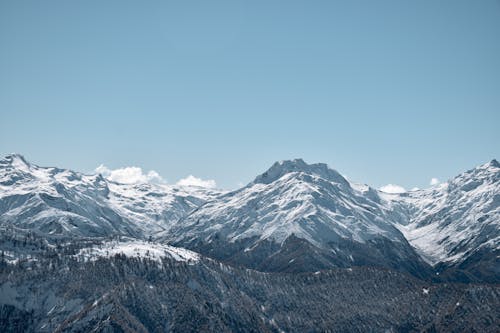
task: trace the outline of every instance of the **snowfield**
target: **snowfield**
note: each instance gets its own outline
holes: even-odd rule
[[[82,258],[86,261],[94,261],[101,257],[109,258],[120,254],[130,258],[141,258],[148,259],[160,262],[162,258],[170,258],[175,260],[194,264],[200,260],[200,256],[198,253],[181,248],[142,241],[131,240],[129,241],[109,241],[99,245],[88,248],[81,249],[79,253],[75,256],[78,258]]]

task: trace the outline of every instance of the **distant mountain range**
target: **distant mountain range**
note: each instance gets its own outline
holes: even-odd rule
[[[493,281],[499,275],[497,258],[500,247],[500,164],[495,160],[466,172],[437,187],[399,194],[388,194],[365,185],[354,184],[324,164],[307,164],[301,159],[278,162],[248,185],[235,191],[225,192],[197,187],[148,184],[120,184],[105,179],[99,175],[87,175],[64,169],[40,167],[29,163],[20,155],[9,155],[0,161],[0,224],[5,227],[12,227],[21,232],[31,232],[51,238],[78,237],[111,237],[119,235],[143,239],[152,239],[189,248],[220,260],[264,271],[311,271],[336,267],[367,266],[380,266],[409,272],[419,277],[451,270],[462,280],[479,281],[484,279]]]
[[[74,295],[75,308],[54,315],[52,325],[42,318],[47,304],[27,305],[34,296],[24,289],[39,279],[43,280],[55,274],[48,268],[75,269],[102,262],[112,263],[128,271],[135,261],[145,261],[141,269],[153,271],[169,265],[187,281],[190,292],[203,285],[202,276],[211,275],[214,280],[237,278],[239,282],[224,292],[233,293],[232,288],[241,288],[243,276],[266,289],[267,298],[273,299],[273,284],[285,278],[292,285],[301,286],[308,278],[319,279],[317,274],[349,280],[343,271],[357,269],[350,284],[356,289],[368,274],[375,274],[391,283],[419,286],[425,285],[453,294],[443,283],[452,283],[453,288],[464,288],[454,283],[499,284],[500,277],[500,164],[495,160],[465,172],[447,182],[428,189],[395,194],[384,193],[367,185],[352,183],[325,164],[308,164],[300,159],[277,162],[247,185],[234,191],[223,191],[198,187],[155,184],[119,184],[98,175],[85,175],[74,171],[31,164],[23,156],[14,154],[0,160],[0,223],[3,272],[21,276],[24,269],[31,267],[32,276],[11,281],[4,275],[1,288],[0,328],[20,328],[14,316],[34,321],[27,328],[37,331],[72,331],[100,327],[109,331],[141,326],[147,331],[159,323],[149,317],[148,326],[121,296],[115,295],[108,314],[125,311],[131,319],[121,325],[116,318],[104,324],[106,309],[88,319],[90,308],[81,313],[94,294]],[[304,318],[304,326],[283,317],[285,308],[273,304],[276,319],[254,303],[257,291],[248,292],[247,299],[231,299],[233,318],[221,325],[220,313],[199,312],[219,323],[221,328],[245,330],[244,322],[257,331],[301,331],[330,326],[316,326]],[[349,330],[364,330],[371,315],[388,323],[373,326],[377,332],[390,328],[401,331],[451,328],[430,324],[430,318],[403,323],[402,318],[369,312],[369,316],[342,328]],[[482,325],[465,320],[459,327],[489,330],[498,323],[498,310],[491,309]],[[490,286],[486,294],[492,307],[499,305],[499,289]],[[130,282],[128,273],[106,272],[102,279],[110,278]],[[373,294],[373,301],[380,297],[386,305],[389,285],[382,285],[379,295]],[[438,311],[441,305],[424,305],[418,311]],[[306,301],[291,294],[286,296],[293,305]],[[65,291],[61,287],[51,286],[52,298]],[[74,326],[67,323],[70,314],[79,318]],[[223,287],[214,282],[206,283],[215,291]],[[141,282],[141,288],[148,288],[141,270]],[[224,307],[218,296],[210,295],[218,305]],[[265,316],[265,321],[253,321],[252,316]],[[313,306],[321,308],[324,301],[317,299]],[[270,272],[274,282],[264,282]],[[145,306],[146,300],[138,296],[138,302]],[[115,288],[112,281],[106,281],[110,288]],[[153,302],[168,302],[161,297]],[[230,320],[244,320],[237,325]],[[185,306],[196,307],[195,303],[189,303]],[[348,306],[358,306],[352,300]],[[43,261],[46,267],[37,267]],[[81,279],[91,279],[84,274]]]

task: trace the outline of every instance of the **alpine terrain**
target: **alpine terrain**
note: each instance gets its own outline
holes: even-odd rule
[[[499,332],[500,321],[500,163],[493,160],[428,189],[392,194],[350,181],[325,164],[308,164],[300,159],[277,162],[247,185],[231,192],[200,187],[145,183],[123,184],[112,181],[99,174],[87,175],[69,170],[34,165],[17,153],[0,159],[0,331],[5,332],[311,332],[323,331],[338,332]]]

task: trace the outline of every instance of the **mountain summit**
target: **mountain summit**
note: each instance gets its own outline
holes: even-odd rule
[[[301,174],[301,173],[321,177],[332,182],[336,182],[344,185],[348,185],[347,180],[335,170],[331,169],[324,163],[308,164],[301,159],[296,159],[292,160],[287,160],[276,162],[265,172],[257,177],[253,182],[254,183],[269,184],[279,179],[286,174],[292,173]]]
[[[164,234],[163,239],[169,242],[211,255],[219,259],[250,263],[250,267],[263,270],[280,270],[294,271],[363,265],[375,265],[406,270],[416,274],[427,271],[427,267],[407,242],[404,236],[395,225],[397,214],[393,215],[391,209],[385,206],[375,190],[370,188],[358,190],[336,171],[323,164],[308,164],[300,159],[278,162],[243,188],[219,197],[206,203],[173,226],[170,232]]]

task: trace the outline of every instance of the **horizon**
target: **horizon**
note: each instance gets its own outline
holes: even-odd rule
[[[108,172],[134,167],[142,169],[127,169],[136,177],[160,177],[172,185],[182,179],[230,190],[246,184],[276,161],[302,158],[309,163],[323,162],[350,180],[393,191],[430,187],[500,156],[500,95],[498,91],[500,84],[500,1],[395,1],[333,3],[321,1],[313,5],[301,2],[229,1],[179,3],[154,1],[144,4],[122,1],[69,3],[64,1],[0,2],[0,95],[0,156],[16,151],[38,165],[53,165],[89,174],[98,169]]]

